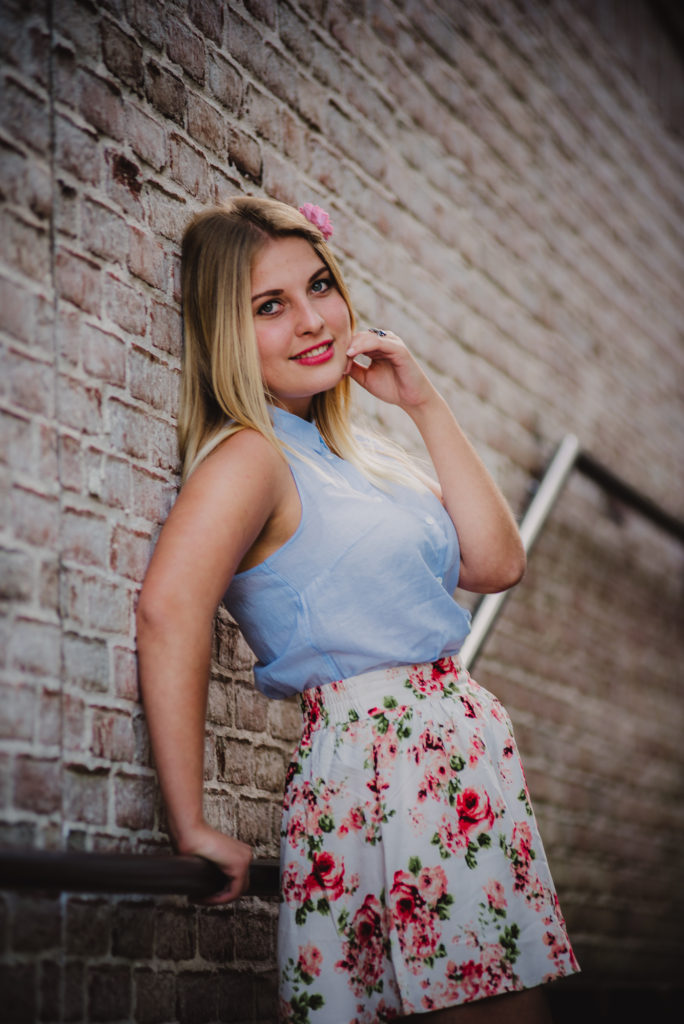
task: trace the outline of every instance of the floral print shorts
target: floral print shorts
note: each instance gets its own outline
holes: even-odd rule
[[[577,971],[530,802],[508,715],[495,697],[473,681],[454,657],[429,664],[377,670],[303,692],[304,734],[288,773],[284,804],[281,847],[282,898],[279,927],[281,1020],[287,1024],[372,1024],[522,989]]]

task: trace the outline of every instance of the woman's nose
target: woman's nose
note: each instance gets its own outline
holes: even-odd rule
[[[306,300],[300,304],[298,309],[297,326],[297,332],[301,334],[308,333],[317,333],[322,327],[324,323],[323,318],[310,301]]]

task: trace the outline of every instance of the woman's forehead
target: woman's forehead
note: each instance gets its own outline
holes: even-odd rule
[[[307,278],[319,268],[326,265],[307,240],[298,236],[288,236],[283,238],[271,239],[257,253],[252,266],[251,275],[253,288],[264,283],[268,284],[271,277],[283,277],[294,280],[300,274]],[[273,287],[281,287],[275,283]]]

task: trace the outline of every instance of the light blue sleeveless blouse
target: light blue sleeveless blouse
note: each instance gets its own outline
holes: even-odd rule
[[[377,489],[355,468],[329,451],[315,424],[275,407],[271,410],[277,436],[295,452],[301,452],[308,462],[287,453],[301,504],[301,522],[292,537],[261,564],[235,575],[223,599],[256,656],[255,677],[257,687],[268,697],[283,698],[305,689],[382,667],[431,661],[458,651],[469,631],[469,614],[452,599],[459,575],[459,545],[450,517],[434,494],[392,485],[391,494]]]

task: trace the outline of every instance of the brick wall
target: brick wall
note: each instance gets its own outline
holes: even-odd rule
[[[449,399],[518,513],[524,507],[530,483],[565,431],[578,434],[584,447],[675,515],[683,509],[681,304],[684,150],[677,101],[683,82],[681,57],[651,5],[634,0],[622,21],[611,3],[569,5],[558,0],[291,0],[177,0],[4,0],[1,17],[0,372],[0,603],[2,844],[17,847],[156,851],[168,848],[137,688],[133,612],[146,561],[177,487],[174,424],[180,344],[178,250],[182,228],[194,210],[225,195],[246,191],[327,206],[362,324],[391,325],[415,348]],[[582,986],[600,993],[601,1014],[626,986],[664,992],[681,983],[682,827],[682,548],[575,475],[477,668],[480,680],[499,694],[512,712],[563,906],[585,973],[562,1005],[569,1006]],[[5,894],[0,901],[3,997],[14,1021],[274,1021],[274,904],[253,898],[222,911],[191,908],[182,900]],[[227,617],[218,616],[207,735],[206,802],[210,819],[273,855],[284,766],[298,726],[295,706],[263,700],[250,685],[250,654]],[[401,441],[417,444],[404,421],[389,410],[382,421]]]

